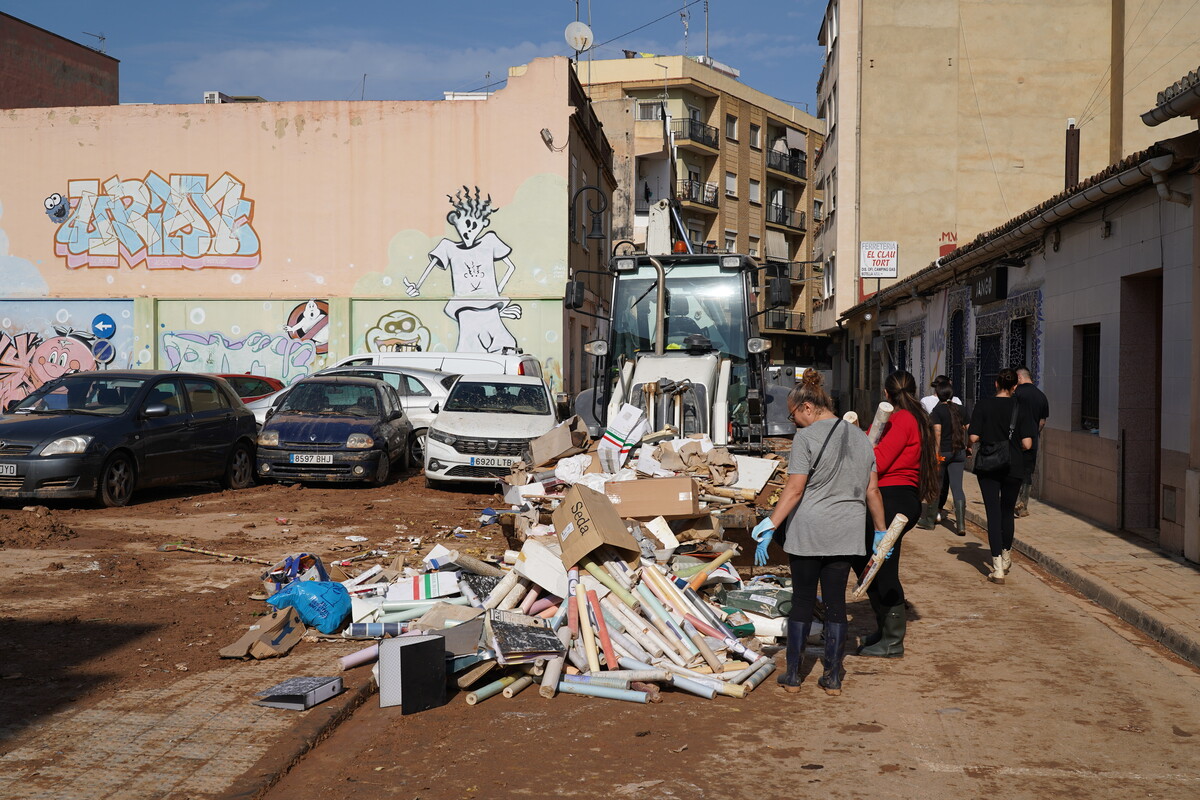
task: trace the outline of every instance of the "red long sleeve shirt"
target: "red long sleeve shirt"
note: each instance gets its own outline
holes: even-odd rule
[[[919,486],[920,456],[920,431],[916,420],[910,412],[898,408],[892,413],[880,439],[875,448],[875,453],[879,486]]]

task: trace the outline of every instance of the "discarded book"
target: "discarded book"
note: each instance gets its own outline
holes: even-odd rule
[[[292,710],[306,710],[339,694],[344,690],[342,677],[295,677],[282,682],[256,694],[264,699],[255,701],[255,705]]]

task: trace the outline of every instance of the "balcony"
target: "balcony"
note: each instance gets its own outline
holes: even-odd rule
[[[797,212],[785,206],[775,204],[767,206],[766,223],[781,226],[796,231],[806,231],[806,225],[805,212]]]
[[[805,158],[793,156],[789,153],[777,150],[768,150],[767,155],[767,167],[771,169],[801,181],[806,180],[807,176],[807,167]]]
[[[677,198],[684,203],[690,203],[714,209],[718,207],[719,200],[718,187],[715,183],[707,183],[690,180],[682,180],[677,183]]]
[[[768,330],[794,332],[805,332],[805,313],[782,309],[772,309],[763,314],[762,330]]]
[[[671,119],[671,131],[680,147],[686,147],[688,143],[693,143],[704,147],[697,149],[706,154],[715,154],[719,146],[718,132],[716,128],[692,119]]]

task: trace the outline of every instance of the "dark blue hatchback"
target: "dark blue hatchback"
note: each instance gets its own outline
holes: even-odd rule
[[[309,377],[293,385],[282,402],[267,418],[258,437],[257,470],[259,478],[283,481],[355,482],[367,480],[380,486],[389,480],[393,463],[399,461],[406,471],[410,465],[408,443],[412,427],[393,388],[381,380],[338,375]]]
[[[225,381],[213,376],[184,373],[132,370],[75,373],[47,382],[0,417],[0,498],[42,499],[94,497],[107,506],[126,506],[136,488],[218,478],[227,488],[244,488],[253,484],[255,419]]]

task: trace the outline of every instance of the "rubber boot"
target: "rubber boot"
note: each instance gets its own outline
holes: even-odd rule
[[[1012,570],[1011,549],[1003,549],[1001,555],[1002,563],[1006,574]]]
[[[954,533],[958,536],[966,536],[965,501],[954,503],[955,522],[954,529]]]
[[[1002,555],[992,557],[992,572],[988,575],[988,580],[994,583],[1002,585],[1005,583],[1006,571]]]
[[[876,628],[875,632],[863,638],[860,642],[860,648],[875,645],[881,640],[883,634],[882,629],[885,610],[876,596],[868,591],[868,598],[872,609],[874,613]]]
[[[801,684],[801,671],[804,650],[811,627],[811,622],[801,623],[789,620],[787,624],[786,663],[786,670],[777,680],[787,693],[799,693]]]
[[[842,682],[845,676],[845,671],[843,666],[848,625],[843,623],[826,623],[824,630],[824,656],[822,660],[824,671],[822,675],[818,680],[818,685],[825,690],[826,694],[834,696],[840,695]]]
[[[916,527],[926,530],[933,530],[936,525],[935,519],[937,510],[934,503],[922,503],[922,514],[919,519]]]
[[[1028,508],[1029,496],[1031,485],[1028,483],[1023,483],[1020,488],[1017,502],[1015,508],[1015,516],[1019,518],[1029,516]]]
[[[871,657],[898,658],[903,656],[904,650],[903,646],[906,630],[906,610],[904,605],[900,604],[886,609],[883,617],[882,636],[878,643],[860,648],[857,655]]]

